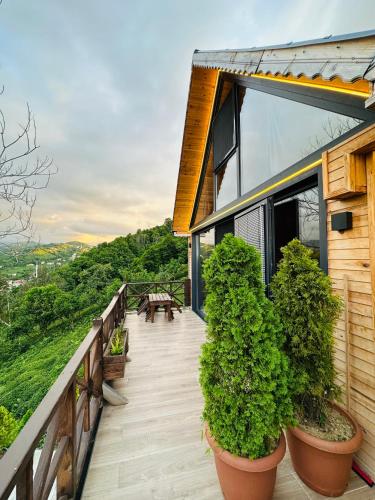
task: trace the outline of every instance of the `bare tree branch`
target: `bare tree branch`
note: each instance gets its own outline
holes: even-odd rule
[[[31,219],[36,200],[36,192],[47,187],[51,176],[57,172],[51,159],[47,157],[41,158],[35,156],[38,149],[36,124],[29,105],[27,103],[26,119],[24,124],[19,124],[19,131],[12,138],[8,132],[4,113],[0,109],[0,242],[6,238],[15,237],[23,239],[27,241],[33,236],[34,230]]]
[[[362,122],[361,120],[354,118],[350,117],[338,116],[328,117],[326,121],[322,125],[321,129],[321,133],[317,135],[310,140],[310,144],[300,153],[304,156],[306,156],[349,131]]]

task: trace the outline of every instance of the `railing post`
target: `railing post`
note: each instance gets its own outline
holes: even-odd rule
[[[77,482],[76,479],[76,459],[75,455],[76,445],[75,441],[76,439],[76,384],[74,379],[68,390],[62,409],[61,414],[62,420],[59,435],[60,433],[60,438],[66,436],[68,437],[69,441],[61,461],[57,474],[57,499],[66,496],[69,498],[73,498],[75,494]]]
[[[97,340],[97,348],[95,353],[94,366],[98,362],[100,365],[100,369],[97,370],[93,378],[93,391],[96,398],[98,395],[102,396],[103,371],[104,367],[103,362],[103,344],[105,340],[103,334],[103,322],[102,318],[98,318],[93,321],[93,327],[100,326],[100,329],[98,333]]]
[[[33,459],[31,458],[17,483],[16,490],[16,500],[33,500]]]
[[[91,427],[90,410],[90,403],[91,391],[92,391],[90,378],[91,378],[90,356],[90,352],[84,357],[84,379],[86,387],[86,397],[84,413],[83,422],[83,427],[85,432],[89,432]]]
[[[125,284],[124,295],[124,314],[125,314],[128,308],[128,286],[129,285]]]
[[[114,309],[114,328],[118,326],[120,322],[120,303],[121,297],[120,299],[120,294],[117,292],[114,297],[116,297],[116,301]]]
[[[186,278],[184,282],[184,305],[187,307],[191,306],[191,282],[190,278]]]

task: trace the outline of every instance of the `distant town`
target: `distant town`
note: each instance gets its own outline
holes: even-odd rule
[[[0,275],[7,280],[9,288],[15,288],[25,284],[29,280],[37,278],[66,263],[75,260],[77,256],[91,248],[82,242],[71,242],[54,244],[40,244],[32,242],[25,244],[12,244],[0,248]]]

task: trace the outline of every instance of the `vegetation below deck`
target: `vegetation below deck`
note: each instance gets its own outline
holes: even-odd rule
[[[171,222],[168,218],[162,225],[120,237],[109,243],[104,243],[82,253],[73,260],[36,278],[32,278],[19,288],[8,288],[4,274],[0,281],[0,408],[5,407],[14,419],[14,425],[20,426],[38,405],[69,359],[87,334],[92,320],[103,311],[123,281],[163,281],[184,279],[187,275],[187,239],[174,237],[171,228]],[[0,449],[8,447],[8,440],[0,440]],[[0,437],[5,420],[0,418]],[[5,435],[13,435],[10,426]],[[11,420],[7,417],[7,427]]]

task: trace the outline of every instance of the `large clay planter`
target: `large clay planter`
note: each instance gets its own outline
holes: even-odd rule
[[[327,441],[313,436],[305,432],[299,427],[289,428],[287,432],[287,440],[293,465],[295,470],[302,481],[315,491],[325,496],[336,497],[342,495],[346,488],[348,483],[352,464],[352,455],[360,448],[363,439],[363,435],[362,431],[354,419],[342,408],[334,405],[337,410],[341,413],[352,423],[355,433],[351,439],[346,441]]]
[[[219,447],[219,446],[211,435],[206,425],[206,437],[208,442],[214,453],[216,468],[223,494],[226,500],[271,500],[272,498],[276,479],[277,466],[281,461],[285,455],[286,445],[284,434],[281,435],[278,448],[270,455],[266,457],[254,460],[235,456]]]

